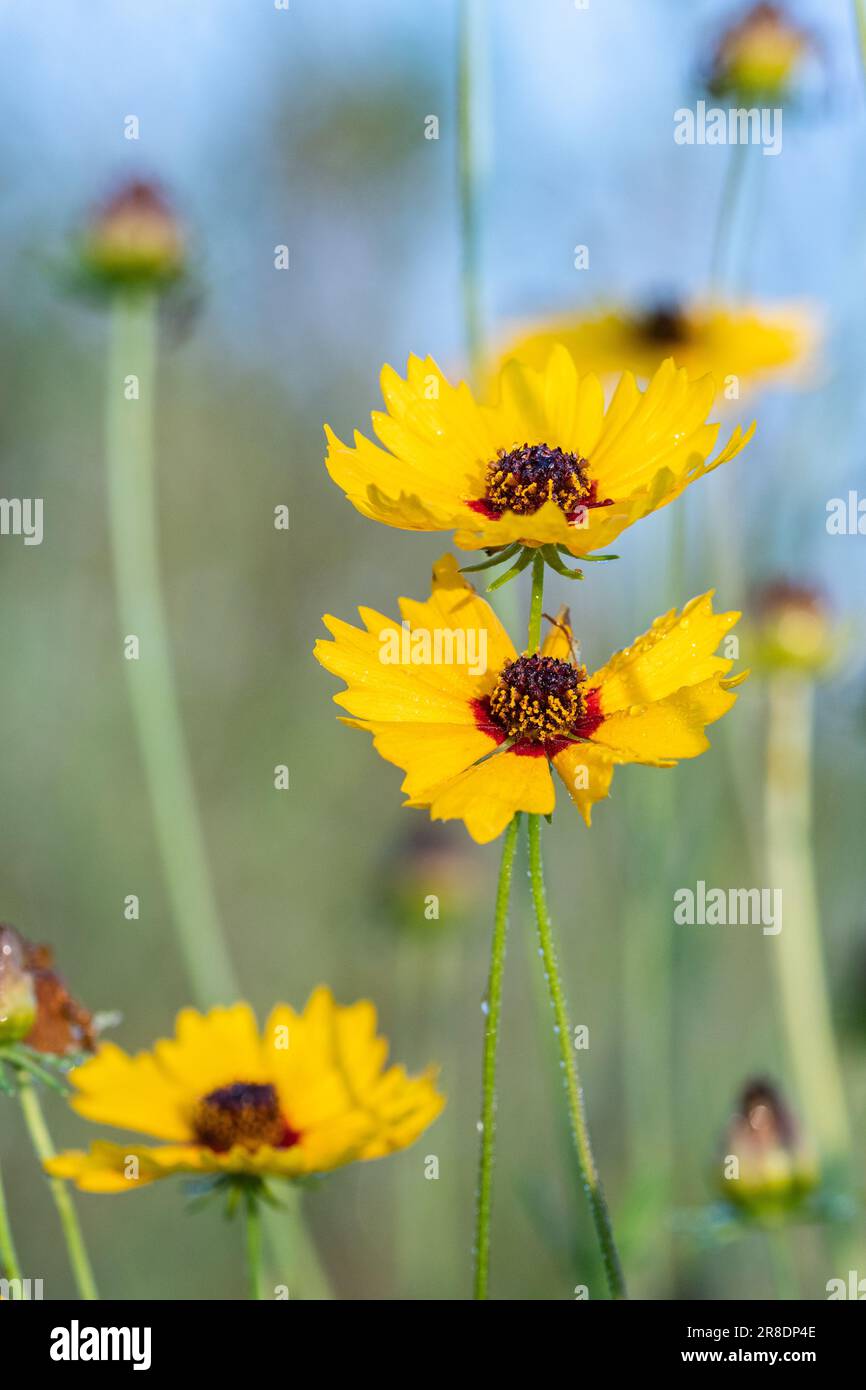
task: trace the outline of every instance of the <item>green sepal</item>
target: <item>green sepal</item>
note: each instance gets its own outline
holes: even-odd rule
[[[534,551],[529,548],[524,548],[517,562],[504,574],[500,576],[487,587],[487,592],[492,592],[498,589],[521,573],[527,568],[532,561]]]
[[[581,563],[588,562],[606,562],[620,559],[619,555],[611,554],[603,554],[601,555],[585,555],[581,556]],[[563,555],[571,555],[571,553],[566,545],[560,544],[555,548]]]
[[[564,577],[574,580],[582,580],[584,576],[582,570],[573,570],[564,564],[553,545],[543,546],[541,552],[547,565],[556,573]]]
[[[497,550],[483,562],[477,564],[460,567],[460,573],[470,573],[479,572],[496,566],[512,558],[521,547],[521,543],[517,541],[508,546]]]

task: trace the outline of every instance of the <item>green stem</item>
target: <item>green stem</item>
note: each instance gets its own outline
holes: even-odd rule
[[[544,573],[545,563],[541,550],[537,550],[533,556],[532,567],[532,583],[527,645],[528,655],[539,652],[540,641],[543,601]]]
[[[458,171],[461,236],[461,286],[465,337],[472,384],[477,389],[481,383],[483,371],[483,341],[480,275],[481,262],[479,192],[482,160],[481,143],[481,65],[484,53],[483,34],[483,0],[460,0],[458,31],[457,77],[458,95]]]
[[[554,1018],[572,1133],[581,1181],[587,1194],[612,1298],[626,1298],[625,1283],[615,1242],[609,1213],[593,1155],[568,1013],[553,940],[553,931],[546,900],[540,840],[540,815],[531,814],[528,818],[530,880],[540,945]]]
[[[158,516],[153,442],[156,363],[156,298],[151,292],[118,291],[113,300],[106,394],[106,448],[108,457],[110,521],[120,625],[123,637],[136,636],[139,646],[138,659],[125,660],[133,717],[145,774],[172,916],[189,977],[199,1004],[230,1003],[237,995],[237,986],[221,930],[174,679],[172,656],[160,575]],[[126,398],[133,377],[138,379],[134,398]]]
[[[776,1299],[781,1301],[796,1300],[800,1297],[797,1278],[797,1264],[790,1244],[791,1232],[783,1227],[778,1227],[767,1231],[766,1238]]]
[[[770,886],[781,891],[784,908],[783,927],[770,941],[784,1032],[806,1123],[827,1158],[844,1160],[849,1149],[850,1131],[823,956],[814,869],[811,814],[813,684],[796,676],[782,673],[772,677],[769,687],[765,815]]]
[[[482,1074],[481,1135],[476,1213],[476,1230],[474,1298],[482,1301],[488,1296],[496,1099],[496,1066],[501,1022],[502,992],[510,892],[520,819],[519,811],[511,821],[506,831],[497,891],[487,994]]]
[[[6,1278],[11,1281],[21,1279],[21,1269],[15,1246],[9,1219],[8,1209],[2,1175],[2,1168],[0,1168],[0,1262]]]
[[[116,580],[118,613],[122,634],[139,638],[140,659],[125,661],[132,709],[170,906],[183,958],[197,1003],[202,1007],[234,1001],[240,992],[221,929],[176,690],[161,579],[153,441],[156,364],[156,301],[151,293],[117,292],[112,307],[107,379],[105,431],[109,478],[110,527]],[[294,1217],[292,1242],[284,1232],[284,1218],[266,1214],[267,1237],[282,1281],[289,1281],[297,1260],[318,1297],[329,1297],[328,1281],[302,1219],[299,1193],[286,1199]],[[138,379],[138,399],[126,399],[126,382],[131,375]]]
[[[48,1181],[60,1220],[76,1287],[82,1300],[93,1301],[99,1297],[86,1248],[76,1213],[68,1190],[63,1180],[49,1177]],[[43,1114],[37,1091],[31,1079],[19,1072],[19,1096],[26,1125],[36,1154],[42,1164],[55,1156],[55,1151]]]
[[[714,236],[710,275],[710,285],[712,290],[719,292],[724,289],[725,255],[733,240],[734,224],[744,184],[747,145],[738,143],[732,146],[727,163]]]
[[[264,1296],[264,1281],[263,1272],[261,1215],[258,1196],[252,1192],[248,1192],[244,1201],[245,1215],[245,1232],[246,1254],[250,1300],[261,1301]]]
[[[866,75],[866,0],[854,0],[855,15],[861,59],[864,73]]]

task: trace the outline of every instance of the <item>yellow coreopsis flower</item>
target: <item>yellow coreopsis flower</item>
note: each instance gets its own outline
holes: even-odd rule
[[[347,689],[333,698],[352,716],[343,722],[372,733],[377,752],[407,773],[402,786],[408,806],[428,808],[433,819],[462,819],[475,840],[484,844],[499,835],[517,811],[549,815],[555,802],[551,763],[589,825],[593,803],[607,796],[615,765],[634,762],[666,768],[709,747],[704,729],[734,705],[733,689],[746,675],[727,676],[733,661],[713,654],[739,613],[713,613],[710,592],[656,620],[651,629],[590,676],[576,658],[567,609],[558,616],[539,654],[519,655],[492,608],[466,583],[452,556],[445,556],[434,568],[432,596],[427,603],[401,599],[402,624],[361,608],[364,630],[328,616],[324,618],[334,640],[319,640],[314,653],[325,668],[346,681]]]
[[[433,360],[410,357],[405,381],[389,366],[383,367],[381,382],[388,413],[374,412],[372,422],[383,449],[356,432],[354,448],[343,444],[326,425],[329,473],[361,514],[404,530],[455,531],[455,543],[463,549],[558,546],[575,556],[586,555],[611,542],[625,527],[672,501],[695,479],[738,454],[752,435],[737,428],[722,451],[710,461],[720,426],[706,421],[717,391],[712,377],[697,379],[665,360],[643,393],[630,372],[623,375],[607,409],[602,385],[594,373],[579,378],[570,354],[558,345],[539,371],[516,359],[506,363],[499,374],[497,403],[488,407],[476,401],[466,383],[452,387]]]
[[[74,1180],[81,1190],[121,1193],[171,1175],[209,1175],[226,1178],[300,1178],[389,1153],[410,1145],[441,1111],[444,1101],[434,1085],[434,1072],[410,1079],[400,1065],[386,1068],[387,1042],[376,1034],[376,1011],[368,1000],[341,1008],[326,987],[315,989],[302,1014],[281,1003],[274,1008],[261,1035],[251,1008],[243,1002],[203,1014],[188,1008],[179,1014],[174,1038],[157,1041],[152,1051],[131,1056],[113,1044],[102,1043],[95,1057],[69,1074],[75,1093],[71,1103],[87,1119],[152,1136],[159,1144],[96,1142],[88,1152],[67,1151],[45,1164],[51,1175]]]
[[[503,356],[520,358],[536,368],[542,367],[556,344],[562,344],[572,357],[580,374],[590,369],[606,375],[628,370],[643,378],[651,377],[668,356],[695,377],[710,372],[719,383],[734,377],[743,392],[781,377],[806,370],[818,336],[814,318],[804,306],[748,304],[738,305],[710,302],[677,303],[671,300],[637,312],[621,308],[559,317],[554,321],[527,328],[510,342]]]

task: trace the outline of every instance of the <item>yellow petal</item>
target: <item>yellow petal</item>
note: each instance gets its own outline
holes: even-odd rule
[[[153,1048],[159,1066],[185,1088],[193,1101],[224,1085],[240,1081],[259,1083],[268,1081],[255,1015],[248,1004],[238,1003],[226,1008],[216,1008],[203,1015],[190,1007],[178,1014],[174,1039],[159,1040]]]
[[[735,375],[742,393],[777,377],[807,380],[812,370],[821,329],[819,316],[812,305],[779,303],[728,304],[710,301],[694,301],[673,307],[681,328],[666,343],[656,330],[647,333],[647,323],[652,329],[652,315],[619,308],[596,309],[586,314],[567,314],[513,331],[503,351],[501,362],[515,355],[540,370],[557,344],[564,345],[579,372],[592,371],[607,375],[627,371],[650,378],[665,357],[672,355],[694,378],[711,372],[719,381]]]
[[[546,758],[509,751],[496,753],[452,780],[409,801],[408,805],[429,806],[431,819],[461,819],[477,843],[486,843],[496,838],[504,829],[517,811],[546,815],[554,811],[555,793]]]
[[[190,1092],[182,1082],[164,1072],[152,1054],[144,1052],[132,1057],[112,1042],[102,1042],[94,1057],[70,1072],[70,1081],[76,1092],[70,1103],[78,1113],[91,1120],[151,1135],[161,1139],[182,1141],[191,1137],[189,1118]]]
[[[371,610],[360,609],[366,632],[328,616],[324,621],[336,640],[317,642],[314,655],[324,667],[347,682],[347,690],[333,698],[359,720],[466,725],[475,726],[472,702],[490,692],[498,669],[517,654],[507,634],[488,603],[479,597],[459,572],[453,556],[445,556],[435,565],[431,598],[424,603],[401,599],[402,626]]]
[[[615,763],[619,760],[609,749],[598,747],[591,741],[571,744],[553,759],[554,766],[588,826],[591,824],[591,809],[596,802],[608,796]]]
[[[589,679],[590,686],[600,688],[603,713],[608,714],[663,698],[683,686],[698,684],[715,673],[726,674],[732,666],[732,660],[714,655],[723,638],[739,619],[740,613],[733,611],[715,614],[712,608],[713,590],[693,599],[679,612],[674,609],[654,621],[650,629],[625,649],[617,653]]]
[[[116,1193],[129,1192],[159,1179],[175,1175],[201,1172],[200,1148],[189,1145],[164,1145],[156,1148],[96,1141],[89,1151],[74,1150],[62,1152],[43,1165],[51,1176],[72,1180],[80,1190],[97,1193]]]
[[[688,686],[650,704],[636,705],[607,717],[593,735],[593,742],[608,747],[616,752],[620,761],[631,760],[659,766],[669,765],[679,759],[697,756],[710,746],[703,728],[718,719],[731,708],[737,697],[730,691],[730,683],[715,675],[696,685]]]
[[[428,796],[445,781],[456,777],[495,749],[496,745],[491,736],[474,726],[397,723],[374,721],[357,721],[355,726],[372,732],[376,750],[383,758],[401,768],[407,774],[401,786],[411,805],[425,804]]]

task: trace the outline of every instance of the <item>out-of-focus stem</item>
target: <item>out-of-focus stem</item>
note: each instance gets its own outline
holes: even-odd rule
[[[250,1299],[256,1301],[262,1300],[264,1287],[262,1253],[262,1237],[261,1216],[258,1197],[254,1194],[247,1194],[244,1204],[246,1255]]]
[[[0,1168],[0,1266],[8,1280],[19,1280],[21,1276],[21,1269],[11,1229],[1,1167]]]
[[[109,513],[121,633],[139,638],[139,659],[126,661],[130,700],[174,926],[193,994],[201,1007],[233,1002],[241,994],[222,932],[176,688],[160,570],[159,536],[153,440],[156,374],[156,298],[152,292],[116,291],[112,306],[106,389],[105,432],[109,479]],[[266,1230],[283,1282],[288,1282],[297,1257],[318,1297],[328,1297],[328,1283],[301,1216],[300,1195],[292,1191],[285,1200],[290,1211],[264,1215]],[[293,1236],[290,1242],[283,1227],[291,1221]]]
[[[718,293],[724,288],[726,254],[732,243],[734,230],[745,178],[748,144],[736,143],[731,146],[724,178],[715,228],[710,273],[711,291]]]
[[[461,286],[465,340],[472,384],[477,390],[481,383],[483,368],[483,338],[481,294],[480,191],[483,134],[482,120],[484,44],[483,25],[486,0],[459,0],[457,80],[458,90],[458,172],[461,233]]]
[[[99,1297],[82,1233],[69,1191],[62,1179],[50,1177],[48,1181],[60,1220],[76,1287],[82,1300],[93,1301]],[[37,1092],[31,1079],[19,1072],[18,1091],[25,1122],[36,1154],[42,1164],[55,1156],[55,1151],[43,1114]]]
[[[517,813],[506,829],[497,891],[489,975],[485,1004],[486,1015],[482,1072],[482,1099],[480,1123],[480,1147],[476,1223],[474,1298],[482,1301],[488,1297],[496,1100],[496,1074],[502,1006],[502,996],[509,904],[515,852],[521,815]]]
[[[866,76],[866,0],[854,0],[854,5],[862,67],[864,72],[864,76]]]
[[[132,711],[175,930],[197,1002],[203,1006],[232,1003],[238,989],[220,925],[177,694],[161,578],[153,440],[156,351],[156,297],[148,291],[118,291],[113,299],[106,399],[106,442],[109,476],[110,527],[113,549],[118,611],[122,632],[139,640],[139,658],[125,660]]]
[[[781,1301],[796,1300],[800,1297],[797,1278],[797,1267],[791,1246],[791,1238],[792,1232],[784,1226],[768,1230],[766,1238],[776,1298]]]
[[[781,1017],[804,1117],[826,1158],[845,1158],[851,1137],[835,1038],[821,941],[813,856],[811,814],[813,685],[799,676],[779,672],[769,681],[765,812],[769,886],[782,890],[782,931],[768,939],[774,965]]]

